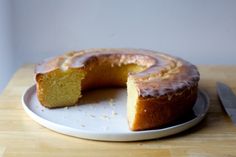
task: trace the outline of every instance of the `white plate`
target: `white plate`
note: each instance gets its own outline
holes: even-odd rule
[[[126,117],[126,104],[127,96],[126,89],[104,89],[91,91],[84,94],[80,103],[76,106],[64,108],[52,109],[48,109],[42,106],[39,102],[36,95],[36,89],[35,85],[27,90],[24,94],[22,98],[22,103],[24,109],[31,118],[40,124],[50,129],[60,133],[81,138],[87,139],[107,141],[134,141],[151,139],[163,137],[181,132],[195,125],[201,121],[205,116],[208,110],[209,106],[209,99],[206,93],[200,90],[199,91],[197,102],[193,108],[193,112],[188,116],[184,119],[175,124],[159,129],[150,130],[142,131],[138,131],[134,132],[129,130],[127,121]]]

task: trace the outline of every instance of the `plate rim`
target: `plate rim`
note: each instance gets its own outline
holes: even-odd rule
[[[210,104],[210,100],[208,95],[206,91],[200,88],[198,88],[198,93],[203,97],[205,102],[206,102],[205,106],[204,111],[194,118],[186,122],[171,126],[159,129],[146,130],[140,131],[129,132],[115,133],[105,132],[97,134],[92,131],[85,131],[75,128],[56,123],[46,119],[33,112],[28,106],[26,102],[27,98],[34,92],[36,93],[36,84],[34,84],[26,89],[21,98],[22,105],[24,110],[30,118],[31,118],[42,126],[55,132],[62,134],[79,138],[100,141],[136,141],[145,140],[156,139],[179,133],[192,127],[196,125],[202,121],[206,115],[209,109]],[[165,132],[165,131],[169,131],[170,132]]]

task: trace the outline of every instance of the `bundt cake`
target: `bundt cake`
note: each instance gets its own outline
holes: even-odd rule
[[[127,114],[129,126],[131,130],[143,130],[157,128],[172,123],[190,111],[195,103],[197,96],[199,76],[199,72],[195,66],[185,60],[162,53],[149,50],[137,49],[89,49],[75,52],[71,52],[57,57],[46,60],[36,66],[35,73],[38,99],[42,105],[48,108],[53,108],[71,106],[77,104],[79,100],[82,96],[81,92],[91,89],[103,87],[125,87],[127,84]]]

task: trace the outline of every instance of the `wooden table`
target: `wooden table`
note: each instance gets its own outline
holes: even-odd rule
[[[0,156],[28,156],[32,157],[53,156],[99,156],[103,157],[128,156],[162,156],[160,157],[169,156],[189,156],[193,157],[202,156],[212,157],[221,156],[236,156],[236,128],[222,109],[220,105],[216,94],[215,83],[217,81],[222,81],[233,87],[234,92],[236,93],[236,66],[199,66],[199,68],[201,75],[200,87],[204,89],[209,93],[210,99],[210,108],[206,118],[200,124],[193,128],[182,133],[161,139],[135,142],[103,142],[87,140],[62,135],[47,129],[32,120],[24,111],[21,104],[21,96],[26,89],[34,83],[33,76],[33,65],[25,65],[17,71],[0,97]]]

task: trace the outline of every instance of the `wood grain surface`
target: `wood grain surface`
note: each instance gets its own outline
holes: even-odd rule
[[[29,87],[34,84],[33,75],[33,65],[25,65],[17,71],[0,97],[0,156],[27,156],[31,157],[64,156],[89,156],[87,157],[93,156],[110,157],[123,156],[164,157],[186,157],[207,157],[226,156],[231,157],[236,156],[236,128],[221,107],[216,93],[215,82],[220,81],[224,82],[233,88],[233,89],[236,94],[236,66],[229,66],[217,65],[213,66],[205,65],[198,66],[201,74],[200,88],[201,88],[207,91],[210,97],[210,109],[205,119],[198,125],[184,132],[169,137],[153,140],[134,142],[104,142],[80,139],[59,134],[45,128],[32,120],[23,110],[21,102],[21,97],[24,91]]]

